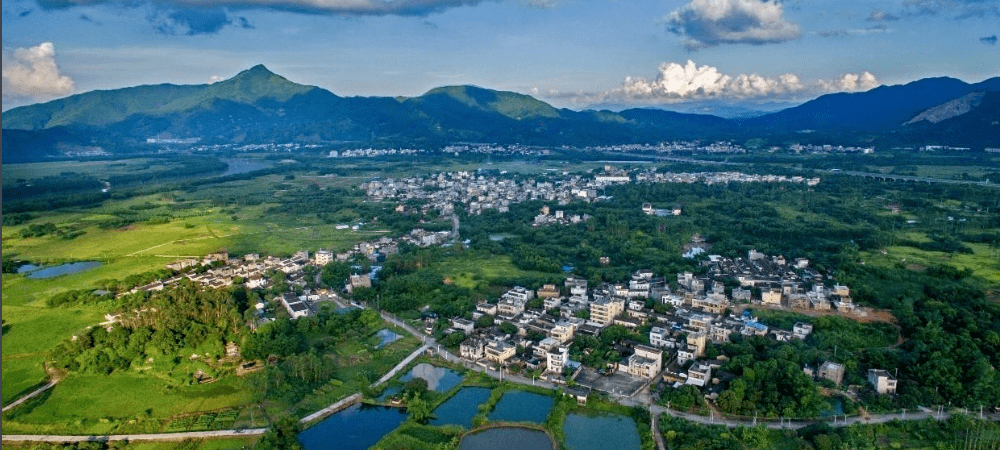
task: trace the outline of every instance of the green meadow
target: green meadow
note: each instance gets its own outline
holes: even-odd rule
[[[47,279],[31,279],[19,274],[4,274],[2,279],[4,332],[3,341],[3,403],[7,404],[44,382],[46,374],[43,364],[47,352],[60,342],[88,327],[100,323],[113,306],[109,304],[95,304],[50,308],[45,303],[51,296],[70,290],[99,288],[104,280],[116,280],[162,268],[167,262],[186,257],[198,257],[220,249],[227,249],[234,254],[251,253],[286,255],[305,249],[313,251],[320,248],[342,251],[357,242],[383,235],[379,230],[364,231],[339,230],[314,218],[267,214],[270,203],[228,207],[216,206],[216,196],[274,196],[273,184],[281,177],[267,176],[252,180],[222,183],[217,191],[173,191],[137,196],[121,200],[110,199],[97,206],[31,212],[31,219],[21,224],[2,227],[3,255],[46,266],[76,261],[100,261],[102,265],[94,269]],[[8,177],[28,179],[58,174],[67,170],[101,175],[155,165],[156,161],[129,160],[105,162],[75,163],[69,168],[59,162],[5,166]],[[58,228],[84,232],[70,239],[57,235],[25,238],[21,232],[31,226],[52,223]],[[62,390],[52,393],[51,403],[59,405],[76,404],[76,399],[63,397]],[[357,182],[340,178],[322,178],[319,183],[333,185]],[[77,377],[76,383],[94,383],[96,378],[73,375],[59,386]],[[124,217],[131,223],[122,226],[107,226]],[[137,386],[143,382],[115,379],[121,383]],[[106,391],[102,385],[84,389],[93,392]]]
[[[973,253],[951,253],[923,250],[908,246],[890,246],[885,249],[886,254],[872,252],[866,253],[863,259],[868,263],[890,266],[900,263],[914,270],[922,270],[933,265],[950,265],[962,270],[971,270],[974,277],[977,277],[994,286],[1000,285],[1000,250],[993,248],[986,244],[970,243],[963,243],[972,249]]]
[[[480,283],[488,283],[492,280],[530,276],[548,277],[552,275],[539,272],[525,271],[516,267],[509,256],[498,256],[477,255],[457,258],[449,258],[437,264],[433,267],[447,277],[450,277],[455,285],[475,290]]]

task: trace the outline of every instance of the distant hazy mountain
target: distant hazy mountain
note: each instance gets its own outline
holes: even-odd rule
[[[784,132],[808,130],[827,132],[876,132],[894,129],[926,110],[978,90],[993,90],[1000,84],[1000,78],[995,78],[976,84],[969,84],[957,79],[944,77],[923,79],[903,85],[881,86],[866,92],[828,94],[795,107],[743,121],[744,125],[761,130]]]
[[[389,145],[436,146],[461,141],[547,145],[589,145],[631,143],[652,143],[681,139],[745,139],[770,135],[780,140],[806,129],[816,131],[808,136],[813,139],[856,138],[857,131],[882,134],[895,139],[955,138],[963,142],[994,142],[997,101],[993,92],[960,100],[976,91],[996,91],[1000,84],[1000,77],[972,85],[950,78],[925,79],[901,86],[883,86],[864,93],[826,95],[795,107],[749,119],[731,120],[717,116],[650,109],[627,109],[619,112],[559,109],[527,95],[468,86],[445,86],[413,98],[369,97],[340,97],[324,89],[294,83],[258,65],[220,83],[182,86],[167,84],[88,92],[37,105],[18,107],[3,113],[3,161],[31,160],[96,149],[114,153],[149,152],[148,138],[197,138],[204,143],[249,143],[294,142],[336,145]],[[721,111],[725,105],[693,105]]]

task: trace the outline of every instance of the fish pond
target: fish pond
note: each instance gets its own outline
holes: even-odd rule
[[[488,416],[489,420],[503,422],[522,422],[545,423],[553,404],[553,399],[547,396],[523,391],[511,391],[505,393]]]
[[[541,431],[516,427],[496,427],[466,435],[460,443],[459,450],[551,450],[555,448],[554,443],[545,432]]]
[[[481,387],[464,387],[453,396],[438,407],[434,412],[435,418],[430,423],[437,426],[450,425],[458,425],[467,428],[472,428],[472,421],[474,417],[478,412],[478,407],[489,399],[490,395],[490,389]]]
[[[570,413],[566,418],[563,428],[566,447],[570,450],[639,450],[641,446],[641,440],[634,420],[625,416],[610,414],[598,414],[584,415],[576,413]]]
[[[395,429],[406,420],[407,416],[403,409],[387,407],[366,405],[358,403],[328,417],[322,421],[300,433],[298,437],[305,450],[365,450],[372,446]]]

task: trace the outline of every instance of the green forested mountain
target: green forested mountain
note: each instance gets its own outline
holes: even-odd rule
[[[808,139],[916,141],[972,146],[995,145],[997,108],[996,92],[999,78],[972,85],[950,78],[920,80],[903,86],[883,86],[864,93],[827,95],[793,108],[740,122],[708,115],[686,114],[650,109],[632,109],[619,112],[559,109],[527,95],[469,86],[445,86],[411,98],[373,97],[341,97],[321,88],[293,83],[258,64],[228,80],[206,85],[154,85],[84,93],[45,103],[15,108],[3,113],[4,161],[32,160],[61,155],[79,149],[102,149],[113,154],[150,151],[145,141],[151,137],[184,139],[196,138],[203,143],[277,143],[292,142],[335,145],[414,146],[434,147],[462,141],[509,144],[580,145],[651,143],[681,139],[734,139],[740,141],[755,137],[770,137],[777,141],[803,137],[797,133],[803,129],[813,130]],[[935,123],[924,121],[904,126],[922,112],[979,90],[990,93],[969,112]]]

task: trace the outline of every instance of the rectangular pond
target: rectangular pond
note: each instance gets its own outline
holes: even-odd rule
[[[584,415],[576,413],[571,413],[566,417],[563,429],[566,447],[570,450],[639,450],[641,446],[641,440],[634,420],[625,416],[610,414],[604,414]]]
[[[554,449],[554,443],[544,431],[513,427],[497,427],[466,435],[461,442],[458,450],[550,450]]]
[[[446,425],[458,425],[467,428],[472,428],[472,421],[474,417],[478,412],[478,407],[489,399],[490,395],[490,389],[481,387],[465,387],[460,390],[452,397],[438,407],[434,412],[436,418],[431,421],[431,425],[441,426]]]
[[[494,409],[488,416],[489,420],[503,422],[524,422],[545,423],[554,403],[552,398],[544,395],[521,391],[512,391],[504,394],[500,401],[495,405]]]
[[[332,415],[322,421],[300,433],[298,437],[305,450],[364,450],[369,448],[405,421],[407,416],[403,409],[387,407],[366,405],[358,403]]]

